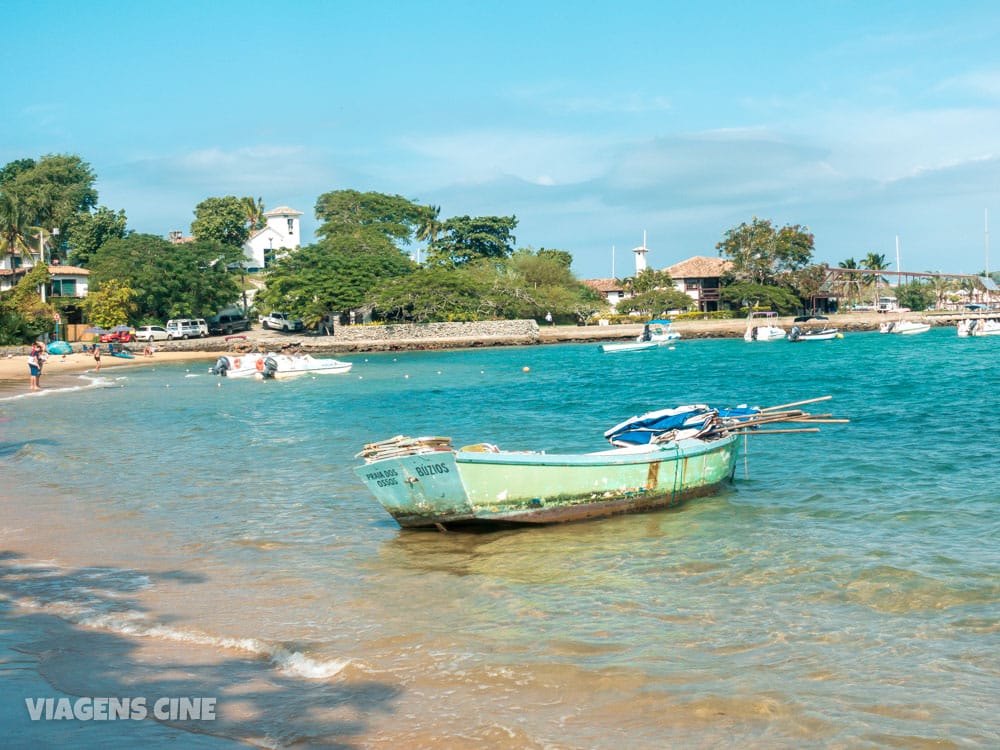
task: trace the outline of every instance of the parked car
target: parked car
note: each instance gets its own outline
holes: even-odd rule
[[[173,339],[183,339],[205,337],[208,335],[208,326],[205,320],[200,318],[193,319],[184,318],[168,320],[166,327],[167,336],[168,340]]]
[[[237,311],[227,311],[211,317],[207,320],[209,333],[213,335],[228,335],[242,331],[249,331],[251,327],[250,321]]]
[[[150,342],[154,341],[167,340],[170,338],[165,328],[161,326],[153,325],[139,327],[136,332],[135,338],[140,341]]]
[[[122,331],[104,334],[100,335],[100,343],[131,343],[135,338],[131,332]]]
[[[294,318],[288,313],[277,311],[273,311],[269,314],[261,318],[262,327],[265,329],[274,329],[287,332],[303,330],[304,326],[301,319]]]

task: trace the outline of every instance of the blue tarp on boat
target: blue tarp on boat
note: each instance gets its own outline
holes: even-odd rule
[[[709,420],[717,416],[728,419],[735,419],[759,413],[757,409],[746,407],[725,408],[717,409],[704,405],[690,405],[648,413],[628,419],[607,431],[604,435],[613,445],[623,446],[648,444],[666,433],[678,430],[699,429],[707,425]]]

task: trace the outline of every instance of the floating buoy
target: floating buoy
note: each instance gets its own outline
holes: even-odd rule
[[[527,366],[526,366],[522,368],[522,372],[526,373],[530,372],[530,368]]]
[[[409,374],[405,374],[407,375],[404,375],[404,379],[409,379]]]

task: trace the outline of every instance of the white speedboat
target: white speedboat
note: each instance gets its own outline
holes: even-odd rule
[[[881,333],[907,335],[911,335],[925,332],[930,330],[930,324],[916,321],[900,320],[882,323],[879,329]]]
[[[220,376],[237,378],[250,377],[262,380],[273,379],[286,379],[308,374],[342,374],[350,371],[353,363],[330,359],[317,359],[308,354],[285,354],[273,353],[255,353],[220,356],[213,367],[209,371]]]
[[[604,353],[618,353],[643,351],[658,348],[661,344],[651,341],[630,341],[626,342],[618,342],[602,344],[600,348]]]
[[[775,324],[778,313],[767,311],[751,311],[747,320],[747,329],[744,335],[744,340],[748,342],[757,341],[771,341],[786,339],[786,332]]]
[[[681,339],[681,334],[673,329],[671,321],[666,319],[657,319],[651,320],[645,324],[643,334],[640,335],[639,339],[653,341],[659,343],[668,343]]]
[[[996,335],[1000,335],[1000,321],[993,319],[967,319],[960,321],[957,325],[957,335],[960,337],[974,337]]]
[[[272,355],[256,352],[251,353],[224,355],[219,357],[213,367],[209,368],[209,373],[232,378],[254,377],[263,372],[265,358]]]
[[[794,319],[795,324],[791,329],[788,335],[787,340],[791,342],[810,341],[825,341],[843,337],[838,328],[830,327],[826,325],[827,318],[824,316],[802,316]],[[814,328],[804,328],[800,327],[800,323],[804,324],[814,320],[820,322],[820,327]]]
[[[610,343],[601,345],[601,350],[606,353],[634,352],[652,349],[664,344],[670,343],[681,339],[681,334],[674,330],[670,320],[660,319],[648,321],[645,325],[642,332],[634,341]]]
[[[349,372],[352,367],[352,363],[331,359],[321,359],[315,358],[308,354],[269,354],[264,360],[264,366],[259,375],[260,379],[286,379],[308,374],[315,375],[322,375],[341,374]]]

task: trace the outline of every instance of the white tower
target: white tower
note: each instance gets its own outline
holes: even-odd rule
[[[633,249],[633,251],[636,255],[635,263],[637,276],[647,268],[647,264],[646,255],[648,251],[646,244],[646,233],[644,230],[642,245]]]

